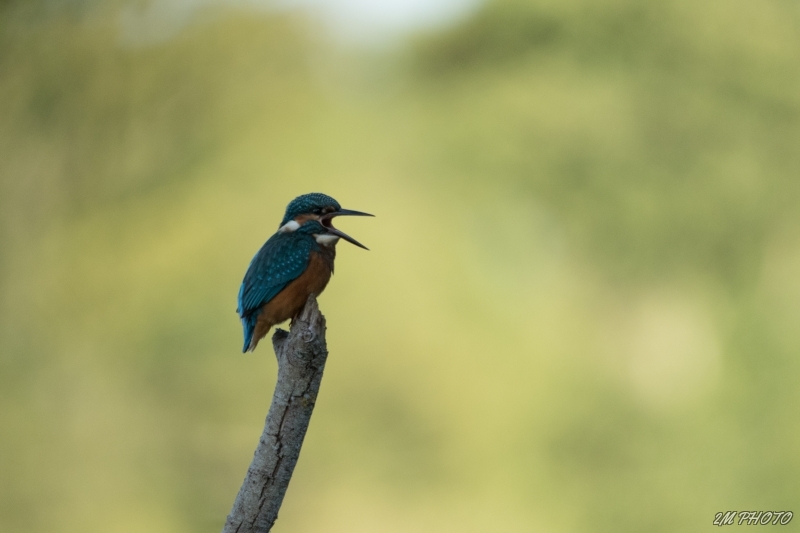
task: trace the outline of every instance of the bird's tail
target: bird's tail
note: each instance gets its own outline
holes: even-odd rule
[[[243,353],[250,351],[254,348],[251,344],[257,321],[258,315],[256,312],[242,317],[242,321],[244,337]]]

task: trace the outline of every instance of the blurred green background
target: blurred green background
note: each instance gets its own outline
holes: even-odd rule
[[[207,1],[180,12],[181,2],[3,0],[0,11],[0,532],[219,532],[248,466],[272,395],[276,366],[268,342],[254,354],[241,355],[241,327],[234,311],[238,285],[252,255],[277,226],[287,202],[298,194],[319,190],[378,218],[345,220],[339,226],[371,248],[369,253],[341,243],[335,276],[320,302],[328,321],[329,362],[311,427],[275,532],[680,532],[708,530],[718,510],[800,510],[800,391],[800,4],[790,0],[496,1],[471,6],[448,24],[433,25],[383,41],[356,42],[338,37],[309,9]]]

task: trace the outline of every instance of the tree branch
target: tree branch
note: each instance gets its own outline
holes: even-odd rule
[[[293,320],[289,333],[280,329],[276,330],[272,339],[278,363],[278,376],[272,403],[267,416],[264,429],[247,474],[223,529],[223,533],[266,533],[271,529],[276,519],[300,452],[320,386],[326,360],[328,354],[325,339],[325,320],[318,307],[315,296],[311,294],[298,320]]]

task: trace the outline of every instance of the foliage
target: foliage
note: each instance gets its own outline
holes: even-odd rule
[[[319,303],[328,320],[331,356],[314,419],[276,531],[692,531],[707,527],[718,510],[792,510],[798,491],[797,373],[800,251],[798,11],[792,2],[565,1],[497,0],[454,27],[415,37],[400,53],[367,54],[338,48],[301,17],[231,8],[202,10],[160,36],[135,39],[146,6],[124,3],[0,3],[0,444],[0,530],[14,532],[219,531],[254,449],[272,391],[275,364],[267,346],[242,357],[234,299],[248,260],[279,223],[287,201],[303,192],[320,191],[378,218],[342,222],[371,252],[340,244],[335,277]],[[311,495],[323,508],[303,506]]]

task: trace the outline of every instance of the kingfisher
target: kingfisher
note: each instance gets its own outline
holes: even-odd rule
[[[299,315],[311,294],[318,295],[326,288],[334,269],[335,247],[340,238],[364,249],[369,249],[332,225],[332,219],[338,216],[375,216],[370,214],[342,208],[336,200],[322,193],[309,193],[297,197],[288,204],[285,214],[276,233],[270,237],[253,258],[245,275],[239,291],[237,312],[241,318],[244,332],[243,352],[253,351],[259,342],[273,326]]]

